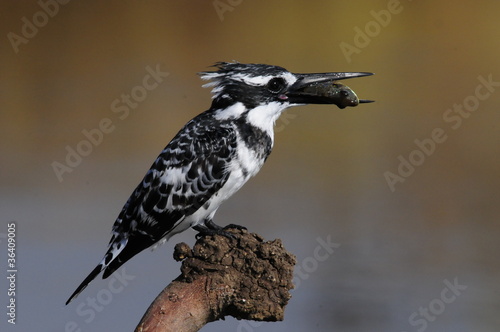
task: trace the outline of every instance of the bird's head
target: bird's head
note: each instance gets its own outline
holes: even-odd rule
[[[334,104],[341,108],[348,106],[356,106],[360,103],[372,102],[368,100],[360,100],[350,88],[338,82],[339,80],[372,75],[372,73],[358,72],[315,73],[311,74],[292,73],[281,67],[262,64],[244,64],[236,62],[219,62],[214,65],[217,71],[203,72],[199,74],[203,80],[211,80],[203,87],[212,87],[213,98],[212,109],[220,119],[240,118],[245,115],[254,124],[267,130],[285,109],[292,106],[311,104]]]

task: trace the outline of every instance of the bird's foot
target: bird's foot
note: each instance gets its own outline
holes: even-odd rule
[[[246,227],[238,225],[232,224],[222,227],[216,224],[211,220],[206,220],[203,224],[199,224],[192,227],[199,232],[196,236],[198,240],[201,236],[208,235],[219,235],[224,236],[228,238],[235,239],[235,235],[226,230],[231,229],[246,230]]]
[[[235,237],[232,233],[226,232],[224,228],[220,226],[215,224],[213,221],[209,220],[201,224],[200,224],[193,226],[193,230],[194,229],[199,232],[196,236],[196,240],[203,236],[208,235],[220,235],[224,236],[228,238],[235,238]]]
[[[198,227],[198,225],[192,228],[199,232],[195,237],[198,239],[204,236],[209,235],[220,235],[231,239],[235,239],[236,238],[232,233],[222,230],[224,229],[219,229],[215,230],[206,228],[200,227]]]
[[[247,230],[248,229],[244,226],[239,225],[235,224],[228,224],[227,226],[223,227],[224,230],[231,229],[243,230]]]

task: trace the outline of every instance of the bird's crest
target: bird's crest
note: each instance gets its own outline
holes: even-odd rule
[[[212,66],[218,69],[214,71],[207,71],[198,73],[202,80],[211,81],[203,85],[204,88],[208,88],[212,87],[213,98],[216,98],[222,91],[224,86],[244,82],[250,85],[255,85],[253,83],[261,80],[255,78],[265,78],[269,79],[273,75],[277,75],[285,73],[288,73],[287,70],[281,67],[277,66],[261,64],[243,64],[236,61],[231,62],[217,62]]]

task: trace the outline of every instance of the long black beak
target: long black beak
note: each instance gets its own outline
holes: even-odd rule
[[[345,73],[324,73],[302,74],[295,74],[299,79],[287,90],[286,95],[291,103],[298,104],[334,104],[341,108],[357,106],[360,103],[367,103],[374,102],[371,100],[359,99],[353,90],[337,81],[344,79],[374,75],[373,73],[363,72],[347,72]]]

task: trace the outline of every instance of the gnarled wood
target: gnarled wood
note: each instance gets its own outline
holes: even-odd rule
[[[236,229],[227,229],[235,238],[216,235],[202,236],[192,249],[185,243],[177,244],[174,251],[174,259],[182,260],[181,275],[164,289],[153,302],[136,328],[136,332],[197,331],[206,324],[229,315],[239,319],[247,319],[263,321],[276,321],[284,319],[284,308],[290,298],[289,290],[292,289],[293,267],[296,261],[294,256],[285,250],[280,240],[265,241],[259,235]]]

